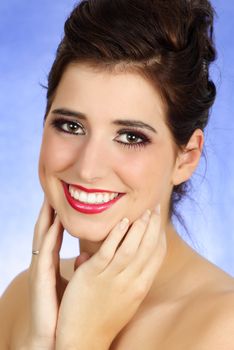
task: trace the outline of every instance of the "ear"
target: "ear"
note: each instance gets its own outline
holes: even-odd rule
[[[204,142],[204,135],[202,129],[196,129],[184,149],[179,151],[177,157],[173,173],[172,181],[173,185],[178,185],[183,182],[184,182],[190,178],[197,167],[201,156]]]

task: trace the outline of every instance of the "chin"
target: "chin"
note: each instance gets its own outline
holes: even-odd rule
[[[94,242],[99,242],[103,241],[107,237],[111,230],[111,227],[108,231],[107,225],[102,223],[99,225],[96,223],[89,223],[87,226],[87,223],[83,224],[83,225],[80,223],[76,225],[74,223],[72,224],[68,222],[65,220],[60,219],[61,222],[65,230],[72,236],[79,239]]]

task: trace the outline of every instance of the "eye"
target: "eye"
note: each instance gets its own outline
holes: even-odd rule
[[[82,125],[75,121],[63,119],[64,118],[59,118],[52,121],[51,124],[55,129],[61,132],[63,132],[75,135],[84,135],[84,129]]]
[[[121,145],[126,146],[130,148],[135,147],[145,147],[150,141],[149,137],[141,133],[135,131],[131,131],[127,130],[125,131],[123,130],[118,133],[118,136],[119,134],[118,140],[115,141],[121,144]]]

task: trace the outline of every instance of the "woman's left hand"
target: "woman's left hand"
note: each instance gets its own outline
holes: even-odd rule
[[[161,265],[166,252],[166,244],[165,233],[160,231],[160,215],[154,212],[144,215],[135,221],[128,230],[129,223],[125,221],[125,228],[119,223],[109,234],[98,251],[90,258],[79,266],[75,272],[66,289],[60,306],[56,337],[56,349],[74,349],[108,349],[116,336],[132,318],[149,291],[152,284]]]

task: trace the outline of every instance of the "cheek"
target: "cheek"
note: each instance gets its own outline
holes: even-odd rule
[[[122,163],[123,164],[122,168],[122,172],[125,172],[125,176],[128,180],[134,187],[137,186],[144,187],[151,184],[155,180],[159,179],[164,171],[164,167],[163,160],[155,152],[139,151],[139,154],[129,155],[129,159],[125,159]]]
[[[69,144],[66,140],[62,140],[58,136],[48,132],[44,136],[42,142],[39,161],[39,176],[41,184],[43,188],[45,183],[49,177],[61,172],[67,169],[74,161],[74,159],[77,155],[77,150],[74,144],[70,142]]]
[[[169,156],[167,151],[163,149],[154,150],[156,149],[140,151],[138,154],[133,155],[129,155],[129,159],[124,159],[126,160],[120,164],[124,165],[121,167],[122,175],[128,185],[135,193],[136,199],[140,196],[144,196],[145,200],[154,201],[163,197],[163,196],[167,191],[169,187],[170,181],[171,168],[172,164]]]

